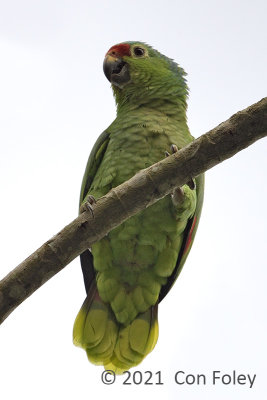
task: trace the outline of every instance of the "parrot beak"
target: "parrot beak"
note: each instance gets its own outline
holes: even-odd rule
[[[128,68],[128,64],[124,61],[121,58],[112,56],[108,54],[107,54],[104,60],[103,67],[103,68],[105,75],[110,82],[116,86],[120,87],[118,88],[123,88],[130,80],[130,76]]]

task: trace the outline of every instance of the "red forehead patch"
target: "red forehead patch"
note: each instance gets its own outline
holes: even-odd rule
[[[117,44],[119,45],[115,45],[110,48],[106,55],[111,55],[123,57],[121,56],[129,56],[131,55],[130,50],[130,45],[128,44]]]

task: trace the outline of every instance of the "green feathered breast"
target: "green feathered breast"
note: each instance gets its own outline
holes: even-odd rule
[[[86,349],[89,360],[120,373],[140,363],[155,345],[158,337],[157,308],[158,304],[168,292],[179,274],[191,247],[200,215],[203,198],[203,176],[196,178],[196,190],[191,190],[186,184],[183,188],[184,198],[180,205],[174,205],[170,195],[129,219],[113,230],[103,239],[92,245],[91,252],[87,251],[81,255],[82,266],[87,293],[87,297],[76,319],[74,329],[74,343]],[[192,141],[186,122],[185,113],[185,99],[187,91],[179,66],[174,72],[174,63],[170,61],[144,44],[132,42],[115,46],[108,52],[125,61],[131,79],[124,88],[113,87],[118,106],[118,114],[116,119],[97,141],[90,155],[83,180],[80,203],[84,202],[88,194],[92,195],[97,199],[141,170],[162,159],[165,151],[174,143],[180,148]],[[144,50],[143,59],[134,56],[137,47]],[[149,62],[153,58],[152,73],[149,75]],[[156,63],[160,72],[160,80],[155,69]],[[118,61],[116,67],[118,72]]]

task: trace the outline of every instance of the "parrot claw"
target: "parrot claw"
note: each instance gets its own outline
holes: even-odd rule
[[[174,144],[173,144],[170,146],[171,154],[173,154],[175,153],[178,152],[178,147]],[[171,156],[170,155],[170,153],[167,151],[165,151],[165,157]]]
[[[176,206],[182,204],[184,199],[184,192],[182,188],[181,187],[176,187],[171,195],[172,201],[175,207]],[[170,147],[171,154],[173,154],[178,152],[178,147],[174,144],[173,143]],[[165,157],[171,156],[170,155],[169,151],[165,151]]]
[[[194,190],[196,187],[194,180],[192,178],[186,183],[191,190]],[[178,147],[174,144],[173,143],[170,147],[171,151],[172,154],[177,153],[179,151]],[[166,151],[165,152],[165,156],[167,157],[171,154]]]
[[[90,211],[91,214],[94,219],[93,205],[94,204],[96,204],[96,200],[93,195],[88,195],[88,196],[85,202],[81,205],[80,209],[80,213],[82,213],[86,211]]]
[[[179,187],[175,188],[171,196],[173,204],[176,206],[177,206],[183,203],[184,199],[184,191],[182,187]],[[196,188],[194,180],[192,178],[185,184],[192,190],[193,190]],[[171,154],[172,154],[177,153],[179,150],[177,146],[178,145],[173,144],[170,146]],[[171,156],[170,155],[169,151],[165,151],[165,157]]]
[[[182,204],[184,200],[184,192],[183,188],[179,187],[176,187],[171,195],[172,201],[174,206],[177,206]]]
[[[174,144],[173,144],[170,146],[171,154],[173,154],[175,153],[178,152],[178,147]],[[170,155],[170,153],[167,151],[165,151],[165,157],[171,156]]]
[[[179,152],[178,151],[178,147],[174,144],[171,145],[171,150],[172,154]]]

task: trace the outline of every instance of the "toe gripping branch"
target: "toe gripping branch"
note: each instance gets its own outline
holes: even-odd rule
[[[175,188],[172,194],[172,200],[174,204],[174,205],[178,205],[182,203],[184,199],[184,192],[182,187],[178,187],[176,188]],[[188,187],[192,190],[193,190],[196,188],[194,180],[191,177],[190,180],[186,183]],[[178,147],[174,144],[172,144],[170,148],[171,154],[173,154],[178,152],[179,151]],[[165,151],[165,157],[171,156],[170,155],[169,151]]]
[[[93,195],[88,195],[85,202],[81,204],[79,211],[80,211],[80,214],[87,211],[90,211],[91,214],[94,219],[93,205],[96,204],[96,200]]]

